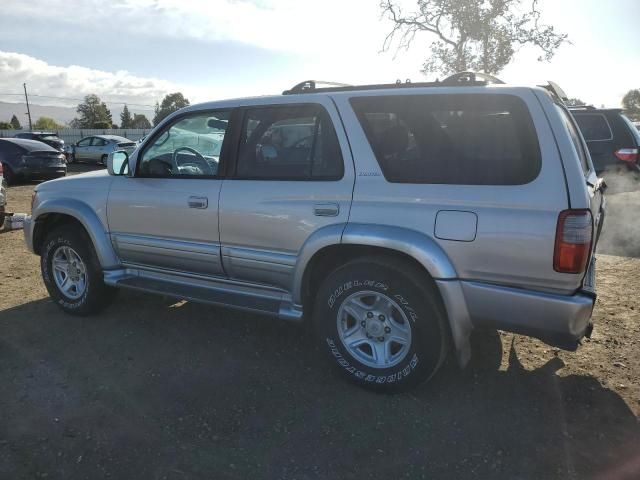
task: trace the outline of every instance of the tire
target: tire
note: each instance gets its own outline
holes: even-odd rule
[[[100,165],[105,166],[107,165],[107,161],[108,157],[107,155],[102,155],[100,161]]]
[[[406,260],[380,257],[364,257],[350,262],[331,273],[322,283],[319,289],[313,314],[313,322],[320,348],[335,368],[351,381],[362,387],[372,390],[386,392],[403,391],[433,377],[444,361],[450,341],[446,316],[435,286],[425,277],[425,273]],[[346,347],[350,343],[359,345],[351,348]]]
[[[15,184],[16,178],[14,173],[11,168],[7,165],[3,163],[3,176],[7,183],[7,185],[11,185]]]
[[[90,239],[84,230],[75,226],[64,226],[50,232],[45,239],[41,257],[41,269],[43,280],[51,298],[64,312],[74,315],[84,316],[99,312],[111,303],[117,290],[104,284],[102,270]],[[70,263],[76,262],[76,267],[69,273],[60,273],[65,268],[53,268],[54,257],[59,265],[63,265],[66,257],[68,269]],[[66,275],[69,280],[77,278],[78,282],[69,281],[66,285],[76,283],[79,287],[65,291],[59,285]]]

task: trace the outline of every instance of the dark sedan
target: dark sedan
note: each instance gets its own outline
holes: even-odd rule
[[[0,142],[0,163],[2,163],[4,177],[10,185],[19,179],[50,179],[65,176],[67,171],[65,155],[52,147],[39,141],[13,138],[2,138]]]
[[[32,132],[21,132],[16,134],[13,138],[20,138],[25,139],[36,140],[44,143],[48,145],[61,152],[64,152],[65,148],[65,144],[63,140],[57,136],[55,132],[36,131]]]

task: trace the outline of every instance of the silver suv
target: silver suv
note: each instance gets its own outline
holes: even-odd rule
[[[451,346],[461,366],[470,360],[469,337],[472,329],[489,327],[533,336],[565,349],[575,349],[583,336],[590,334],[594,292],[594,250],[604,214],[602,190],[580,132],[561,100],[545,89],[491,84],[479,81],[321,88],[309,81],[277,96],[213,102],[187,107],[166,118],[130,156],[120,151],[109,155],[108,169],[45,183],[36,187],[31,218],[25,225],[26,245],[41,258],[42,277],[52,298],[65,312],[85,316],[106,306],[120,287],[252,311],[287,320],[313,322],[319,346],[339,371],[361,386],[386,391],[406,388],[435,375]]]

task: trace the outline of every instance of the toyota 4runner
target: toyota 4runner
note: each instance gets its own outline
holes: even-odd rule
[[[87,315],[105,307],[120,287],[252,311],[287,320],[312,321],[319,346],[338,370],[361,386],[387,391],[402,389],[433,376],[452,347],[461,366],[470,361],[469,333],[475,328],[493,328],[532,336],[564,349],[575,349],[583,336],[590,334],[594,302],[595,246],[604,217],[602,187],[574,119],[557,96],[545,89],[498,85],[471,75],[434,83],[320,87],[308,81],[279,96],[213,102],[187,107],[166,118],[133,153],[115,152],[108,157],[108,169],[40,184],[35,190],[31,216],[25,224],[26,244],[40,257],[43,280],[54,302],[68,314]]]

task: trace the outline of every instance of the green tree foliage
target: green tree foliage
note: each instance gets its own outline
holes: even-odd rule
[[[182,93],[178,92],[166,95],[160,104],[156,103],[154,121],[153,119],[154,126],[161,122],[168,115],[182,108],[190,105],[189,100],[184,97]]]
[[[622,105],[624,109],[627,116],[635,121],[640,120],[640,89],[632,89],[625,94],[622,101]]]
[[[10,122],[0,121],[0,130],[10,130],[14,128]]]
[[[381,0],[380,7],[385,17],[392,21],[393,25],[383,44],[383,50],[387,50],[392,44],[397,43],[397,49],[408,49],[417,35],[425,34],[431,38],[430,54],[423,65],[423,73],[437,73],[445,75],[470,70],[496,75],[512,60],[519,46],[532,45],[542,51],[538,61],[549,61],[559,46],[567,41],[567,35],[556,33],[553,26],[541,24],[537,0],[531,0],[530,9],[523,9],[523,0],[417,0],[416,10],[406,14],[395,0]]]
[[[144,129],[148,129],[152,127],[151,123],[150,122],[145,115],[141,114],[134,114],[131,125],[131,128]]]
[[[130,112],[129,111],[128,107],[125,103],[122,113],[120,114],[121,124],[121,128],[123,129],[132,128],[132,122],[133,120]]]
[[[62,127],[53,119],[48,117],[43,116],[38,118],[38,119],[34,124],[34,129],[41,130],[56,130]]]
[[[77,112],[80,116],[74,119],[71,123],[72,128],[111,128],[113,123],[111,113],[104,102],[102,102],[96,94],[90,94],[84,97],[84,102],[79,104],[77,107]]]
[[[11,119],[10,122],[13,128],[17,130],[21,129],[22,128],[20,123],[18,119],[15,114],[14,114]]]
[[[585,106],[586,104],[585,102],[578,98],[570,98],[564,102],[567,106],[574,107],[581,106]]]

